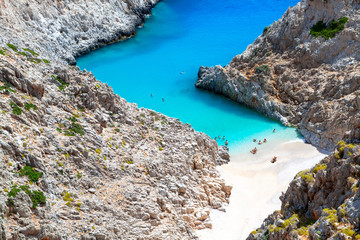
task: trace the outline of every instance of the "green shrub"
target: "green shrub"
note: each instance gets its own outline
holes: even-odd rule
[[[290,226],[291,225],[292,225],[299,220],[299,218],[298,214],[293,214],[290,218],[285,220],[282,225],[282,228],[286,228]]]
[[[266,26],[265,28],[264,26],[263,33],[264,35],[269,29],[270,28]]]
[[[33,168],[29,166],[25,166],[21,169],[20,170],[20,176],[26,176],[24,175],[28,176],[29,180],[33,182],[37,182],[39,179],[43,174],[42,172],[39,172],[33,169]]]
[[[42,60],[38,58],[28,58],[29,61],[33,63],[39,64]]]
[[[71,123],[71,127],[64,131],[64,135],[69,136],[75,136],[77,134],[81,135],[81,136],[85,134],[85,130],[84,129],[80,124],[76,123],[77,119],[75,116],[73,116],[68,119],[73,123]]]
[[[30,196],[31,199],[33,204],[32,208],[36,208],[39,204],[45,204],[46,202],[46,198],[43,193],[44,192],[38,191],[32,191],[31,195]]]
[[[21,55],[27,57],[28,55],[24,52],[17,52],[18,55]]]
[[[28,111],[31,109],[37,110],[37,106],[33,104],[30,102],[29,103],[25,103],[25,104],[24,108]]]
[[[313,169],[313,173],[315,173],[315,175],[318,171],[322,170],[325,170],[327,168],[327,164],[316,164],[315,168]]]
[[[18,47],[12,44],[8,43],[7,46],[11,49],[16,52],[18,51]]]
[[[347,17],[342,17],[344,18],[341,18],[337,21],[332,20],[327,26],[323,21],[318,21],[310,30],[310,34],[314,36],[316,39],[318,36],[322,36],[325,39],[333,38],[339,32],[344,29],[344,26],[348,19]]]
[[[5,52],[2,50],[0,50],[0,54],[3,55],[5,55]]]
[[[45,64],[49,64],[50,62],[50,61],[46,59],[42,59]]]
[[[84,129],[80,124],[76,123],[71,123],[72,127],[66,130],[65,129],[64,135],[67,136],[75,136],[76,134],[83,135],[85,134],[85,130]]]
[[[63,200],[67,202],[73,202],[74,200],[75,199],[71,198],[71,193],[69,192],[65,192],[64,197],[63,195]]]
[[[268,73],[270,69],[268,65],[264,65],[260,66],[256,68],[255,69],[255,73],[258,74],[264,73]]]
[[[333,209],[332,209],[327,208],[323,209],[323,213],[324,212],[327,214],[326,219],[329,220],[330,224],[331,223],[334,227],[337,222],[338,222],[337,211]]]
[[[314,178],[312,173],[308,173],[301,176],[301,177],[304,181],[309,183],[314,182]]]
[[[59,87],[59,91],[60,89],[61,91],[65,89],[70,85],[64,81],[57,76],[53,75],[50,76],[61,84]]]
[[[28,52],[35,56],[39,56],[39,54],[28,48],[23,48],[23,50]]]
[[[22,114],[22,110],[18,105],[13,102],[10,102],[10,107],[11,105],[13,114],[20,115]]]
[[[346,235],[351,237],[357,233],[349,227],[345,227],[347,228],[344,228],[340,231]]]
[[[26,185],[22,185],[18,188],[17,189],[17,185],[13,185],[8,193],[8,198],[9,196],[8,203],[9,205],[14,206],[14,199],[16,196],[20,191],[20,189],[26,193],[30,197],[33,204],[32,207],[34,209],[41,204],[45,204],[46,202],[46,198],[43,193],[44,192],[38,191],[32,191],[29,189],[30,187]]]
[[[16,91],[11,88],[13,87],[10,83],[6,82],[5,81],[4,85],[0,86],[0,91],[4,91],[6,93],[12,92],[15,93]]]
[[[14,185],[12,186],[10,191],[8,191],[8,197],[13,197],[15,198],[18,192],[19,194],[20,190],[20,189],[17,188],[17,185]]]

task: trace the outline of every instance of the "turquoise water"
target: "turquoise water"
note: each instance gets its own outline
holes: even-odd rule
[[[194,85],[197,79],[197,73],[200,66],[226,65],[234,55],[241,53],[262,32],[263,28],[281,17],[288,7],[297,4],[296,0],[227,0],[223,1],[213,0],[166,0],[159,3],[154,9],[152,15],[134,38],[102,48],[82,57],[78,58],[78,66],[93,72],[98,79],[111,85],[115,92],[128,101],[137,103],[141,107],[146,107],[173,117],[190,124],[198,131],[203,131],[212,137],[225,135],[229,142],[230,152],[235,153],[248,151],[253,138],[260,138],[288,140],[293,140],[298,138],[297,132],[293,129],[284,127],[277,122],[264,117],[249,109],[232,102],[225,98],[202,90],[196,89]],[[224,140],[220,140],[218,144],[224,144]],[[271,133],[276,127],[276,134]]]

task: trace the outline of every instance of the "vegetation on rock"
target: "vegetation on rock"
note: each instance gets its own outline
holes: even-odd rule
[[[348,19],[347,17],[342,17],[344,18],[341,18],[337,21],[333,20],[328,24],[327,24],[322,21],[318,21],[310,30],[310,34],[316,38],[320,36],[327,40],[328,39],[335,37],[337,33],[344,29],[344,26]]]

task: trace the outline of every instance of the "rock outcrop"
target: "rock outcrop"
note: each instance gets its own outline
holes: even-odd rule
[[[139,109],[136,104],[128,103],[113,92],[109,86],[96,80],[91,72],[81,71],[76,67],[59,64],[50,60],[45,61],[31,49],[21,51],[19,46],[8,45],[3,47],[0,56],[0,176],[0,213],[2,217],[0,223],[0,239],[196,239],[193,229],[211,228],[209,209],[223,210],[231,193],[231,187],[226,185],[217,172],[215,165],[229,161],[225,148],[219,148],[216,142],[204,134],[194,131],[190,125],[182,123],[178,120],[147,109]]]
[[[263,34],[257,38],[253,44],[249,45],[245,52],[233,58],[228,66],[201,67],[196,87],[203,88],[225,96],[235,101],[249,106],[270,117],[281,121],[285,124],[289,123],[296,125],[307,141],[324,149],[332,150],[338,141],[343,139],[353,142],[359,141],[360,137],[360,26],[360,3],[356,0],[347,0],[343,1],[335,0],[303,0],[294,7],[289,8],[280,20],[265,28]],[[316,37],[310,34],[310,29],[320,21],[331,25],[332,20],[337,21],[343,17],[347,18],[342,30],[338,25],[338,32],[331,38],[320,36]]]
[[[248,240],[261,239],[277,240],[292,239],[360,239],[360,208],[359,204],[360,200],[359,182],[360,170],[360,146],[343,142],[340,142],[332,155],[325,158],[313,168],[299,172],[291,183],[286,193],[281,196],[282,205],[281,210],[274,213],[267,218],[261,227],[249,235]]]
[[[22,0],[16,1],[0,0],[0,27],[1,31],[0,44],[10,43],[21,46],[28,47],[40,53],[46,57],[50,57],[54,60],[63,61],[73,64],[76,62],[75,57],[90,51],[96,48],[132,35],[136,33],[136,26],[142,24],[146,16],[151,10],[158,0],[135,0],[109,1],[97,0],[77,1],[73,0],[59,1],[48,0],[38,1],[32,0],[28,1]]]

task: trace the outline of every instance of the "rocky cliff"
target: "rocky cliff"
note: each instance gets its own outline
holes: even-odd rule
[[[0,157],[1,161],[0,170],[0,213],[2,217],[0,221],[0,239],[196,239],[193,230],[211,227],[209,216],[209,208],[222,209],[228,201],[231,189],[219,177],[214,165],[229,161],[229,156],[225,147],[219,148],[216,142],[204,134],[194,131],[190,126],[151,110],[137,108],[136,104],[131,104],[113,93],[110,87],[96,80],[91,73],[47,60],[38,63],[35,59],[43,59],[30,49],[22,52],[12,44],[0,51]]]
[[[356,0],[302,0],[296,6],[289,8],[280,20],[265,28],[263,34],[257,38],[253,44],[249,45],[245,52],[233,58],[228,66],[201,67],[196,87],[203,88],[223,95],[243,104],[247,105],[272,118],[280,120],[285,124],[289,123],[296,125],[307,141],[315,145],[331,151],[338,141],[342,139],[353,142],[359,141],[360,137],[360,32],[360,2]]]
[[[28,1],[22,0],[18,1],[0,0],[0,26],[1,32],[0,43],[5,44],[10,42],[17,45],[31,48],[44,56],[74,64],[76,57],[98,47],[123,38],[135,34],[137,26],[143,23],[146,14],[150,13],[151,9],[159,0],[124,0],[120,1],[112,0],[108,1],[96,0],[79,1],[75,0],[56,1],[50,0],[39,1],[33,0]]]
[[[132,35],[156,1],[138,0],[110,1],[97,0],[85,1],[12,1],[0,0],[0,48],[0,199],[0,239],[89,239],[197,239],[194,229],[211,228],[209,209],[223,210],[231,193],[231,187],[226,185],[215,168],[216,164],[226,163],[229,159],[226,146],[218,147],[217,143],[204,134],[195,131],[189,125],[147,109],[140,109],[134,104],[130,104],[114,93],[110,87],[96,80],[92,74],[67,65],[74,62],[74,57],[101,45]]]
[[[280,211],[275,212],[266,219],[261,227],[250,234],[247,240],[262,239],[278,240],[293,239],[337,239],[341,240],[350,239],[360,239],[360,199],[359,182],[360,172],[360,145],[347,144],[341,140],[338,145],[333,154],[323,160],[313,168],[299,172],[291,183],[286,193],[281,196],[282,206]]]

